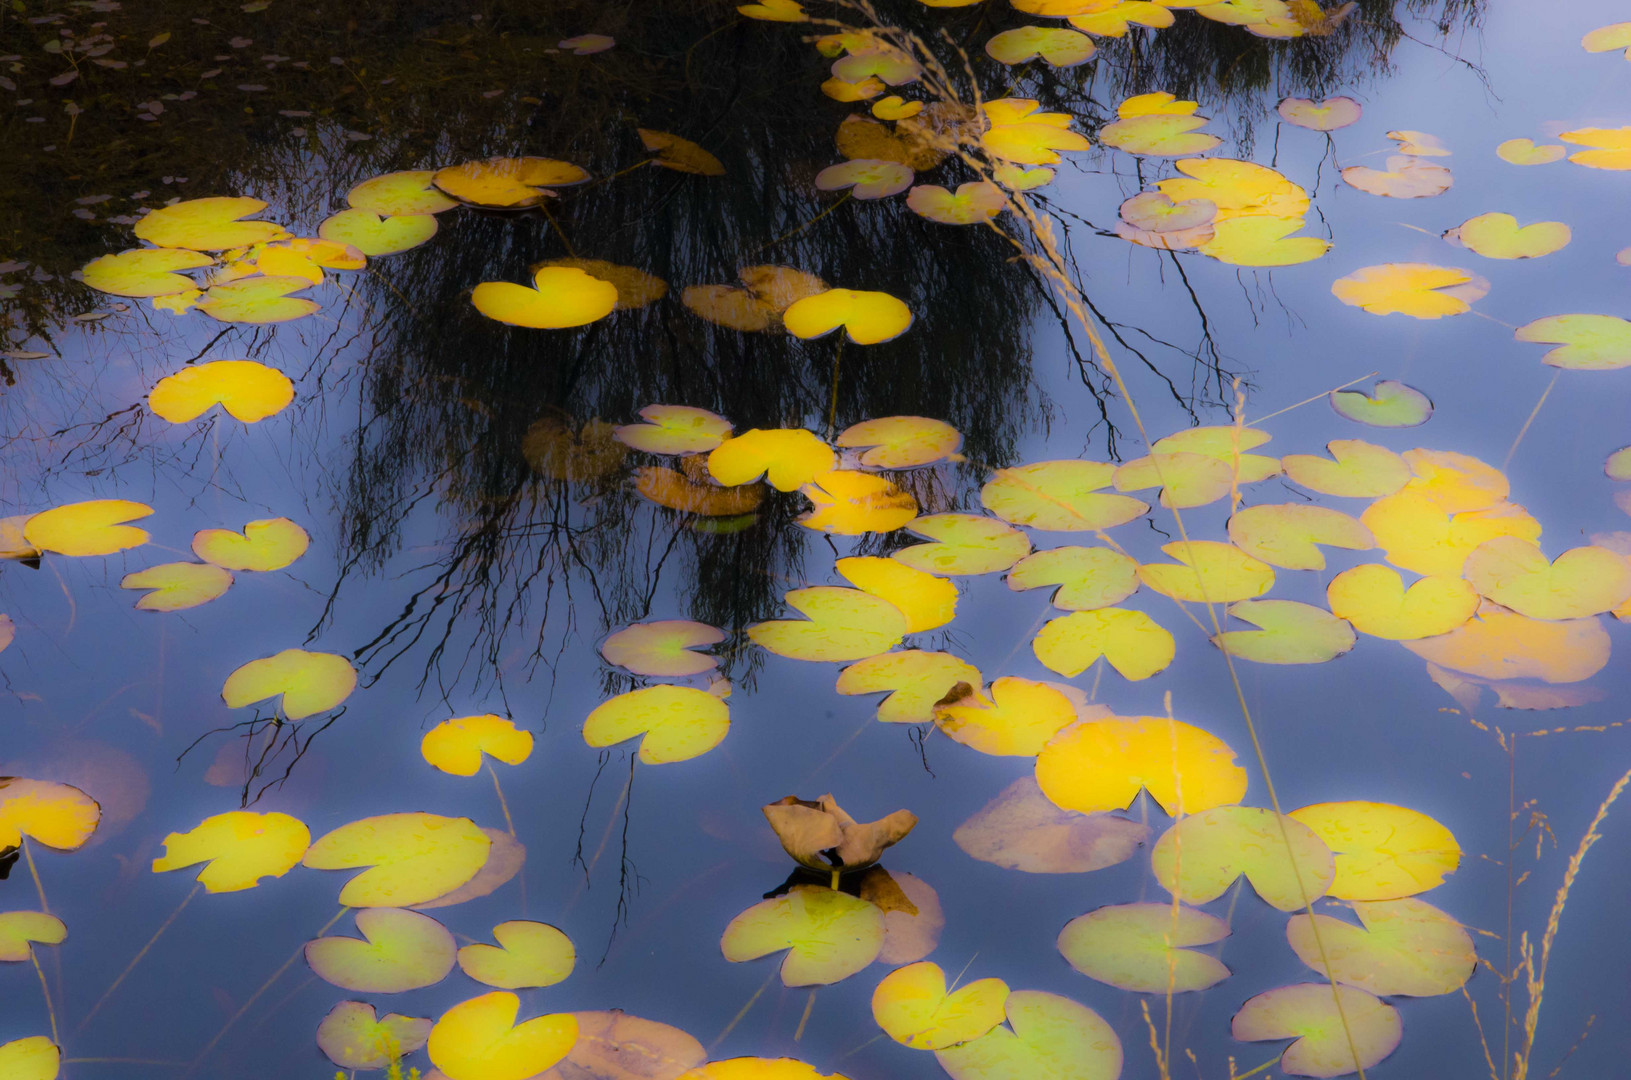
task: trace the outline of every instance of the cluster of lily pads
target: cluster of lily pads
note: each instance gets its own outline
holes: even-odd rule
[[[1258,454],[1270,435],[1246,423],[1173,432],[1125,464],[1072,459],[998,469],[979,493],[984,513],[923,514],[900,474],[957,460],[959,432],[932,417],[880,417],[848,427],[830,442],[806,428],[746,430],[700,407],[653,404],[628,424],[539,422],[521,450],[543,474],[568,482],[609,475],[632,453],[646,455],[630,481],[646,500],[699,521],[729,522],[796,491],[810,502],[800,525],[842,537],[908,531],[925,542],[833,564],[846,585],[810,584],[785,594],[798,616],[748,627],[750,641],[790,660],[840,664],[838,694],[877,695],[880,722],[927,725],[974,752],[1034,759],[1033,767],[954,833],[970,856],[1025,873],[1086,872],[1132,859],[1147,829],[1120,815],[1145,791],[1173,820],[1149,851],[1151,873],[1172,901],[1106,905],[1070,921],[1058,935],[1059,952],[1084,976],[1137,994],[1202,991],[1231,975],[1219,959],[1193,950],[1222,940],[1228,924],[1204,909],[1241,877],[1287,918],[1287,945],[1319,979],[1258,992],[1233,1018],[1238,1040],[1292,1040],[1279,1064],[1290,1075],[1337,1076],[1381,1062],[1403,1035],[1395,998],[1455,993],[1478,964],[1471,938],[1454,918],[1417,898],[1456,870],[1462,853],[1450,829],[1417,810],[1374,801],[1325,802],[1288,811],[1244,805],[1248,774],[1217,735],[1172,716],[1117,716],[1071,684],[984,673],[956,654],[912,648],[909,638],[953,623],[961,578],[1003,572],[1012,591],[1047,589],[1057,611],[1031,641],[1038,662],[1068,680],[1102,662],[1130,683],[1150,678],[1174,662],[1179,637],[1129,600],[1161,595],[1232,663],[1323,664],[1372,639],[1399,642],[1426,662],[1430,677],[1463,703],[1491,690],[1506,707],[1548,710],[1582,703],[1611,653],[1601,614],[1631,621],[1631,548],[1617,535],[1549,557],[1502,471],[1461,453],[1334,439],[1323,454]],[[520,919],[490,928],[493,940],[460,947],[433,911],[489,894],[518,874],[526,854],[513,832],[419,811],[362,818],[318,838],[288,814],[230,811],[168,836],[155,873],[196,866],[205,893],[239,891],[305,868],[362,871],[339,892],[362,938],[317,936],[302,951],[315,974],[342,989],[371,996],[436,985],[456,967],[491,990],[452,1005],[437,1020],[385,1015],[363,1000],[337,1003],[318,1031],[318,1044],[341,1069],[382,1069],[423,1048],[445,1080],[524,1080],[564,1062],[603,1076],[621,1046],[649,1050],[665,1080],[814,1080],[811,1065],[749,1057],[714,1063],[684,1031],[619,1013],[552,1013],[520,1022],[517,989],[558,984],[575,964],[573,944],[554,926]],[[980,978],[953,992],[931,954],[943,919],[931,886],[874,865],[912,815],[858,824],[831,797],[770,803],[764,813],[794,859],[833,880],[803,882],[738,914],[721,935],[724,959],[739,963],[786,951],[779,973],[787,986],[835,983],[879,962],[895,967],[872,994],[874,1019],[895,1042],[931,1052],[954,1080],[1043,1075],[1099,1080],[1121,1072],[1122,1046],[1102,1017],[1068,998]],[[552,158],[512,158],[374,177],[309,238],[255,219],[259,199],[202,199],[155,210],[134,227],[146,246],[92,261],[87,286],[229,321],[278,322],[317,310],[296,292],[427,240],[454,206],[527,210],[589,174]],[[877,101],[838,129],[843,163],[821,171],[816,186],[866,199],[901,193],[919,215],[957,225],[988,221],[1090,140],[1030,99],[994,99],[975,109],[880,94],[917,81],[919,63],[884,34],[844,31],[816,42],[836,63],[823,92],[839,101]],[[1098,141],[1134,155],[1177,158],[1177,172],[1123,203],[1118,233],[1135,243],[1254,267],[1320,258],[1330,243],[1297,236],[1310,202],[1303,187],[1255,163],[1197,156],[1219,145],[1192,103],[1151,93],[1124,101]],[[727,636],[701,623],[669,620],[621,628],[600,645],[606,660],[649,682],[594,708],[580,730],[592,749],[637,742],[644,766],[672,764],[709,752],[730,732],[729,687],[704,649]],[[1091,35],[1171,25],[1176,7],[1271,38],[1330,33],[1346,15],[1303,0],[1021,0],[1018,11],[1073,24],[998,33],[985,50],[999,62],[1083,63],[1092,57]],[[859,345],[907,333],[914,314],[889,294],[838,289],[797,267],[746,266],[735,285],[690,285],[681,302],[726,329],[815,337],[841,328]],[[529,329],[579,326],[662,297],[668,286],[636,269],[574,258],[537,267],[532,285],[479,283],[471,300],[488,317]],[[238,573],[283,569],[307,549],[306,531],[281,517],[194,535],[195,562],[160,564],[125,576],[143,610],[176,611],[220,597]],[[0,558],[102,557],[145,545],[144,504],[94,499],[0,521]],[[147,405],[161,419],[188,424],[216,405],[246,424],[277,414],[293,400],[291,380],[259,362],[220,359],[174,372],[152,387]],[[229,708],[276,699],[280,722],[332,712],[355,691],[356,670],[340,655],[291,648],[238,667],[221,687]],[[0,851],[76,850],[92,836],[102,812],[92,795],[61,782],[0,778]],[[1465,312],[1489,287],[1468,270],[1386,263],[1337,280],[1334,295],[1369,312],[1433,318]],[[422,738],[425,761],[454,776],[528,761],[534,738],[502,717],[451,717]],[[1518,329],[1519,339],[1557,345],[1545,362],[1575,368],[1631,367],[1631,323],[1608,315],[1558,315]],[[1419,131],[1393,131],[1399,152],[1384,169],[1344,168],[1348,185],[1387,197],[1433,197],[1451,186],[1442,141]],[[1539,258],[1569,243],[1568,226],[1484,213],[1447,231],[1446,239],[1486,258]],[[1111,534],[1151,512],[1147,491],[1175,513],[1227,501],[1223,535],[1175,540],[1146,562]],[[1396,429],[1426,422],[1432,406],[1418,390],[1385,380],[1370,393],[1334,391],[1330,404],[1349,420]],[[0,961],[36,962],[35,947],[65,942],[68,928],[48,911],[0,913]],[[1382,554],[1326,581],[1323,605],[1268,595],[1284,576],[1326,570],[1325,547]],[[0,1078],[53,1080],[61,1049],[40,1035],[0,1045]],[[1631,169],[1631,128],[1563,133],[1586,168]],[[912,182],[962,145],[987,154],[993,177],[950,191]],[[724,172],[712,154],[677,136],[640,131],[656,165],[707,176]],[[1357,102],[1281,102],[1287,122],[1327,133],[1358,120]],[[1515,138],[1497,152],[1519,166],[1561,161],[1565,149]],[[1247,490],[1275,476],[1297,486],[1303,501],[1245,505]],[[805,21],[795,0],[768,0],[739,9],[751,19]],[[1631,49],[1631,23],[1587,34],[1586,50]],[[1206,626],[1187,605],[1218,606],[1253,630]],[[1322,896],[1350,903],[1360,925],[1312,910]],[[1609,477],[1631,481],[1630,447],[1605,462]],[[1092,534],[1095,545],[1033,546],[1053,534]]]

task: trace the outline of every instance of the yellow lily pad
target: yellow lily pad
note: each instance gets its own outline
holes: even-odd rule
[[[1374,499],[1397,493],[1412,477],[1410,465],[1399,455],[1388,449],[1359,440],[1334,440],[1326,444],[1330,459],[1309,455],[1288,455],[1282,458],[1282,466],[1288,479],[1319,493],[1341,497]]]
[[[339,902],[350,907],[406,907],[442,897],[473,879],[486,862],[492,841],[470,819],[445,817],[420,811],[363,818],[331,831],[312,844],[303,857],[303,864],[314,869],[331,870],[368,867],[343,887]]]
[[[1431,418],[1434,408],[1432,401],[1420,391],[1401,382],[1390,380],[1381,380],[1376,383],[1371,394],[1356,390],[1333,390],[1328,396],[1334,411],[1350,420],[1376,427],[1399,428],[1419,426]]]
[[[917,516],[917,505],[913,496],[885,478],[875,474],[848,470],[832,470],[821,475],[799,489],[815,507],[797,519],[797,523],[807,528],[836,535],[849,536],[892,532],[906,525]]]
[[[518,730],[510,720],[491,714],[446,719],[425,733],[421,741],[421,754],[427,762],[441,771],[457,776],[473,776],[479,771],[484,753],[508,765],[519,765],[530,757],[535,741],[529,731]]]
[[[659,405],[644,406],[639,413],[644,423],[615,427],[613,434],[617,440],[632,448],[654,454],[677,455],[703,453],[714,449],[730,436],[731,426],[729,421],[707,410],[685,406]]]
[[[1079,460],[1057,460],[1001,469],[981,489],[981,504],[1004,521],[1048,531],[1098,531],[1131,522],[1149,511],[1149,505],[1133,497],[1099,492],[1112,484],[1117,472],[1116,467],[1103,463]]]
[[[1245,1041],[1296,1039],[1283,1053],[1278,1063],[1280,1070],[1291,1076],[1335,1077],[1373,1068],[1393,1052],[1403,1035],[1398,1010],[1359,988],[1309,983],[1286,986],[1259,994],[1245,1002],[1232,1020],[1233,1037]]]
[[[272,222],[239,220],[266,208],[266,202],[249,197],[209,197],[184,201],[149,211],[134,227],[135,236],[163,248],[185,248],[200,251],[217,251],[248,246],[288,236],[282,226]]]
[[[255,276],[240,280],[212,286],[194,306],[199,311],[220,321],[258,325],[286,322],[305,317],[319,310],[321,306],[314,300],[289,295],[311,286],[309,279],[293,276]]]
[[[461,204],[435,188],[433,182],[435,170],[410,170],[386,173],[360,182],[348,191],[346,198],[349,207],[382,216],[433,215],[456,207]]]
[[[104,556],[146,544],[150,536],[144,529],[123,523],[151,516],[153,509],[143,504],[125,500],[90,500],[58,506],[29,517],[23,526],[22,535],[27,544],[39,551],[78,557]]]
[[[350,245],[368,257],[378,257],[401,253],[423,244],[435,236],[438,230],[437,219],[431,214],[382,215],[370,210],[355,208],[336,212],[319,225],[319,236],[324,239]]]
[[[1335,877],[1328,894],[1337,899],[1366,901],[1399,899],[1434,888],[1457,869],[1462,849],[1448,829],[1425,814],[1399,806],[1377,802],[1353,801],[1316,804],[1291,811],[1289,817],[1309,827],[1335,855]]]
[[[1049,621],[1035,636],[1032,645],[1036,657],[1046,668],[1073,679],[1102,657],[1122,676],[1132,681],[1147,679],[1165,669],[1175,657],[1175,642],[1171,634],[1143,612],[1110,607],[1103,607],[1093,610],[1079,611]]]
[[[1182,993],[1208,989],[1230,976],[1230,969],[1214,956],[1195,951],[1193,947],[1214,944],[1229,935],[1229,925],[1215,916],[1190,908],[1168,903],[1132,903],[1103,907],[1071,920],[1058,935],[1057,948],[1074,969],[1100,982],[1133,992],[1153,994]]]
[[[135,606],[137,610],[168,612],[188,609],[204,604],[224,594],[233,582],[232,575],[225,569],[206,563],[177,562],[158,565],[124,575],[119,583],[121,588],[155,590],[140,597]]]
[[[788,951],[780,966],[781,981],[788,987],[831,984],[856,973],[876,959],[884,940],[883,913],[877,906],[837,890],[823,887],[796,886],[785,895],[756,904],[732,919],[721,938],[722,955],[732,963],[746,962],[784,950]]]
[[[1314,505],[1294,504],[1266,504],[1240,509],[1228,521],[1228,538],[1242,551],[1273,566],[1288,569],[1322,570],[1327,562],[1318,545],[1336,546],[1350,550],[1370,550],[1376,545],[1369,529],[1358,520],[1334,509]]]
[[[178,424],[195,419],[217,403],[230,415],[243,423],[255,423],[279,412],[293,400],[294,384],[281,371],[250,360],[221,360],[191,366],[160,380],[149,394],[149,407],[159,418]]]
[[[241,810],[209,816],[188,833],[171,833],[163,839],[164,854],[150,864],[156,874],[207,862],[196,878],[209,893],[238,892],[258,886],[263,880],[280,878],[300,863],[310,844],[310,832],[302,821],[280,812],[261,813]]]
[[[194,534],[192,549],[204,561],[228,570],[241,571],[269,572],[287,567],[300,558],[309,547],[309,537],[303,528],[286,518],[250,520],[239,533],[226,529],[204,529]]]
[[[1543,221],[1520,227],[1513,215],[1502,213],[1486,213],[1467,220],[1444,234],[1444,239],[1457,243],[1487,258],[1500,259],[1523,259],[1540,257],[1560,250],[1569,243],[1572,235],[1569,226],[1561,222]]]
[[[513,992],[495,991],[454,1005],[439,1018],[430,1033],[427,1044],[428,1056],[448,1080],[526,1080],[537,1075],[564,1059],[578,1039],[578,1024],[573,1014],[551,1014],[516,1023],[521,1001]]]
[[[853,661],[884,653],[902,640],[909,624],[908,616],[889,601],[861,590],[827,586],[791,590],[784,596],[788,605],[807,617],[803,620],[774,620],[751,625],[746,629],[751,640],[772,652],[794,659],[813,661]]]
[[[548,188],[578,184],[588,180],[589,174],[578,166],[566,162],[540,157],[519,157],[472,161],[438,170],[433,176],[434,185],[448,195],[462,202],[486,208],[517,209],[537,205],[545,196],[554,194]]]
[[[831,289],[796,300],[782,312],[782,322],[790,334],[801,339],[818,338],[843,326],[849,341],[859,344],[875,344],[891,340],[905,332],[912,324],[913,314],[906,304],[888,293],[845,289]]]
[[[1586,314],[1569,314],[1538,319],[1519,327],[1514,334],[1516,340],[1557,345],[1541,358],[1546,365],[1571,370],[1615,370],[1631,366],[1631,322],[1614,316]]]
[[[935,707],[935,721],[940,730],[956,741],[982,753],[1000,756],[1036,756],[1062,728],[1076,721],[1077,715],[1071,700],[1050,684],[1012,676],[995,679],[987,693],[971,686],[970,692],[961,696],[950,695]]]
[[[350,662],[336,654],[287,649],[272,656],[244,664],[230,674],[221,691],[222,700],[233,709],[281,695],[280,714],[286,720],[297,720],[335,708],[349,696],[356,684],[356,672]]]
[[[1230,544],[1213,541],[1177,541],[1162,546],[1163,553],[1176,560],[1176,564],[1143,564],[1138,567],[1138,577],[1143,584],[1155,591],[1178,600],[1199,603],[1227,603],[1252,599],[1268,591],[1275,581],[1273,567]]]
[[[1147,790],[1169,815],[1192,814],[1239,802],[1246,790],[1247,778],[1228,745],[1204,730],[1182,722],[1158,717],[1114,717],[1081,721],[1063,730],[1037,756],[1036,779],[1043,792],[1057,806],[1085,813],[1126,809],[1142,790]]]
[[[437,984],[453,970],[457,949],[454,937],[439,921],[422,913],[390,907],[357,910],[354,918],[362,939],[338,936],[318,938],[307,943],[303,952],[309,968],[322,979],[343,989],[372,994],[404,992]]]
[[[1465,270],[1420,263],[1394,263],[1362,268],[1333,282],[1331,292],[1345,304],[1379,315],[1398,313],[1421,319],[1435,319],[1471,311],[1470,302],[1487,292],[1487,285],[1477,285],[1474,275]],[[1468,287],[1477,294],[1469,296]]]
[[[1009,992],[1006,982],[993,978],[979,979],[948,993],[943,969],[931,962],[923,961],[896,969],[882,979],[872,994],[871,1005],[874,1019],[892,1040],[914,1049],[939,1050],[980,1037],[1004,1021],[1004,1003]]]
[[[648,764],[672,763],[697,757],[718,746],[730,729],[729,709],[725,702],[713,694],[692,687],[662,685],[629,691],[600,704],[586,718],[582,731],[585,742],[594,749],[607,747],[640,737],[639,759]]]
[[[379,1018],[373,1005],[346,1000],[335,1005],[319,1024],[316,1035],[317,1044],[331,1062],[343,1069],[366,1070],[387,1068],[425,1045],[432,1026],[430,1019],[406,1017],[392,1012]]]
[[[718,664],[714,657],[693,650],[725,641],[726,634],[717,628],[689,620],[658,620],[627,627],[610,635],[600,646],[601,655],[609,662],[640,675],[660,677],[682,677],[714,671]]]
[[[1179,820],[1158,840],[1151,852],[1152,872],[1163,888],[1188,904],[1206,903],[1224,894],[1239,876],[1245,876],[1262,900],[1283,912],[1302,909],[1326,894],[1335,878],[1334,856],[1323,841],[1306,824],[1254,807],[1228,806],[1208,810]]]
[[[1286,937],[1301,961],[1326,978],[1382,996],[1434,996],[1452,993],[1461,988],[1471,976],[1478,960],[1472,938],[1458,921],[1433,906],[1411,897],[1391,900],[1354,902],[1353,907],[1362,927],[1325,915],[1296,915],[1287,922]]]
[[[499,924],[492,929],[497,946],[477,942],[458,949],[457,960],[460,969],[470,978],[487,985],[509,990],[550,986],[564,980],[573,970],[576,956],[574,946],[566,934],[549,924],[515,919]]]
[[[708,469],[711,476],[725,487],[737,487],[765,476],[778,491],[793,491],[834,470],[837,461],[835,453],[824,441],[803,428],[789,429],[753,429],[725,440],[709,454]]]
[[[1260,628],[1256,630],[1226,630],[1212,637],[1213,644],[1235,656],[1258,663],[1277,664],[1303,664],[1324,663],[1352,649],[1356,642],[1354,628],[1345,620],[1314,606],[1282,599],[1261,599],[1237,602],[1229,607],[1228,614]]]
[[[1007,1023],[972,1041],[936,1051],[936,1059],[952,1080],[1000,1080],[1011,1077],[1047,1077],[1051,1080],[1114,1080],[1120,1074],[1123,1058],[1120,1042],[1111,1026],[1094,1011],[1068,998],[1040,991],[1012,991],[1003,1003]]]
[[[24,835],[55,850],[71,851],[80,848],[95,831],[102,817],[102,807],[82,790],[71,785],[18,777],[0,777],[0,848],[20,847]]]
[[[609,315],[618,303],[618,287],[575,267],[546,266],[536,271],[532,287],[506,282],[484,282],[476,286],[471,295],[473,305],[486,317],[514,326],[557,329],[587,325]]]
[[[197,282],[175,271],[212,266],[216,260],[211,256],[186,249],[161,247],[157,248],[138,248],[95,258],[82,269],[82,280],[87,286],[108,294],[129,297],[153,297],[170,295],[197,288]]]
[[[911,567],[892,559],[873,556],[839,558],[835,565],[837,572],[857,588],[889,602],[907,616],[906,633],[919,633],[946,625],[954,619],[958,594],[956,586],[951,582]]]
[[[916,518],[910,525],[910,531],[933,541],[900,549],[889,556],[906,565],[928,573],[948,575],[974,575],[1006,570],[1030,551],[1030,542],[1023,533],[1000,521],[978,515],[946,513]]]
[[[888,691],[887,695],[877,708],[878,721],[891,723],[925,723],[934,721],[937,702],[945,698],[960,682],[975,688],[984,685],[980,672],[966,661],[947,653],[910,650],[883,653],[858,661],[843,669],[837,682],[838,693],[846,695],[858,695]]]

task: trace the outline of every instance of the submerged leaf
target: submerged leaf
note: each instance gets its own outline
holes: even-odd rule
[[[1107,813],[1082,813],[1058,807],[1043,794],[1033,776],[1022,776],[1011,783],[995,798],[956,829],[952,839],[967,855],[985,862],[1027,873],[1085,873],[1130,860],[1149,834],[1147,826]]]

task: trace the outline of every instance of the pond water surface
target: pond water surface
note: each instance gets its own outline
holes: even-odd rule
[[[1617,1077],[1631,1056],[1631,948],[1616,921],[1631,883],[1623,805],[1592,822],[1626,772],[1631,520],[1631,326],[1622,320],[1631,252],[1631,32],[1581,38],[1623,13],[1612,3],[1429,2],[1142,4],[734,4],[30,3],[0,11],[0,777],[0,955],[0,1080],[165,1076],[312,1078],[388,1066],[461,1080],[801,1077],[1033,1080],[1300,1075]],[[863,823],[910,810],[917,824],[886,851],[799,875],[761,807],[828,794]],[[406,170],[412,242],[331,224],[361,181]],[[308,941],[361,935],[354,906],[408,936],[338,973]],[[922,961],[978,991],[934,1013],[890,1004]],[[897,699],[859,691],[878,654],[945,653]],[[193,280],[107,281],[93,259],[162,247]],[[285,649],[321,655],[339,686],[242,685]],[[682,619],[702,651],[621,657],[619,630]],[[504,1047],[461,1024],[512,987],[530,1027]],[[995,60],[986,43],[1028,25],[1076,64]],[[466,162],[526,157],[547,194],[471,182]],[[190,235],[146,214],[205,197],[251,197]],[[173,611],[127,576],[175,563],[203,592]],[[282,518],[300,554],[194,535]],[[633,428],[651,405],[701,409],[680,441]],[[332,1034],[351,1001],[424,1023]],[[830,864],[835,823],[804,807],[808,862]],[[542,956],[469,952],[518,920]],[[1161,943],[1181,916],[1228,974]],[[249,396],[222,372],[272,387],[249,423],[213,402]],[[398,862],[388,886],[336,898],[352,869]],[[210,307],[289,274],[268,306]],[[970,546],[917,550],[945,528],[981,531]],[[890,192],[844,191],[846,158]],[[893,442],[857,423],[923,417]],[[678,1028],[606,1028],[608,1009]]]

